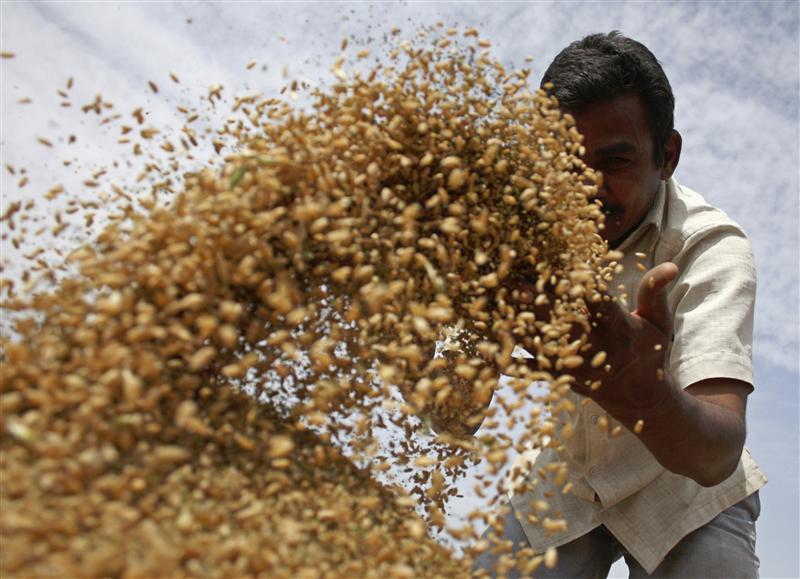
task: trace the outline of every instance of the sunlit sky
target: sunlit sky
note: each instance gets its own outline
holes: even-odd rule
[[[2,50],[16,53],[14,59],[2,59],[1,115],[2,162],[29,170],[30,183],[22,189],[5,169],[2,178],[3,211],[11,200],[37,198],[58,182],[77,187],[91,168],[108,166],[126,150],[113,144],[117,135],[78,109],[100,93],[125,115],[142,105],[155,125],[175,122],[174,106],[206,92],[210,83],[221,83],[229,93],[277,91],[285,83],[284,72],[320,85],[332,81],[329,71],[344,36],[355,46],[373,43],[397,25],[409,36],[420,26],[441,20],[447,26],[475,26],[492,42],[493,54],[510,67],[523,66],[525,56],[533,55],[531,82],[536,85],[547,64],[562,47],[586,34],[617,29],[649,46],[663,64],[676,96],[676,128],[682,133],[684,148],[676,179],[702,194],[743,226],[753,243],[759,275],[754,348],[756,387],[748,406],[748,445],[771,481],[762,491],[762,513],[758,527],[762,577],[799,577],[798,554],[798,422],[800,379],[800,295],[799,140],[800,24],[797,2],[569,2],[286,3],[2,2]],[[74,76],[70,108],[62,108],[57,93]],[[35,137],[53,140],[54,148],[43,147]],[[159,84],[158,95],[147,88],[149,79]],[[66,135],[79,135],[78,143],[67,146]],[[73,231],[71,241],[77,243],[88,235]],[[612,576],[625,576],[624,566],[616,565]],[[4,260],[13,259],[12,250],[3,246]],[[61,163],[66,158],[80,159],[67,168]],[[170,71],[180,77],[180,85],[169,80]],[[17,102],[27,96],[31,104]]]

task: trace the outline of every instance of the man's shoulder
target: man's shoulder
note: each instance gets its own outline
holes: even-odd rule
[[[665,211],[661,229],[660,242],[676,252],[681,250],[710,235],[734,235],[746,238],[744,229],[722,210],[709,203],[701,194],[679,183],[674,178],[667,181]]]

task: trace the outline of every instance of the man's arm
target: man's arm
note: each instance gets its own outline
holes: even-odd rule
[[[703,486],[710,487],[720,483],[733,473],[741,456],[746,434],[745,419],[746,399],[752,388],[749,384],[737,380],[723,379],[710,379],[699,382],[681,390],[670,384],[664,385],[675,393],[661,405],[650,412],[644,412],[637,418],[630,414],[617,416],[627,428],[634,430],[637,421],[642,420],[644,425],[639,436],[657,460],[668,470],[691,478]]]
[[[603,386],[595,391],[576,383],[575,390],[591,398],[629,429],[636,433],[658,461],[668,470],[691,478],[703,486],[713,486],[725,480],[736,468],[744,443],[746,398],[753,387],[739,380],[720,378],[700,381],[682,390],[674,384],[666,371],[666,346],[672,336],[672,316],[668,307],[665,286],[677,277],[678,271],[674,264],[664,263],[650,270],[643,279],[639,290],[637,311],[630,315],[616,303],[605,303],[595,307],[599,320],[590,340],[605,348],[614,368],[602,378]]]

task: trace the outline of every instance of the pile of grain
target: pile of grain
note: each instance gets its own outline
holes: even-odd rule
[[[453,31],[423,35],[392,50],[388,65],[348,74],[344,59],[335,64],[336,85],[316,92],[310,110],[298,110],[274,98],[249,97],[236,101],[244,120],[227,128],[241,145],[220,171],[204,168],[185,176],[185,186],[170,202],[127,214],[68,258],[81,271],[47,292],[19,295],[5,287],[4,309],[15,324],[3,339],[2,414],[1,569],[4,576],[345,576],[464,576],[469,565],[435,544],[412,507],[418,500],[429,524],[444,526],[443,508],[467,457],[486,460],[500,471],[522,441],[466,437],[480,421],[501,374],[519,377],[518,399],[497,401],[510,408],[526,396],[526,384],[536,377],[552,383],[546,401],[556,417],[569,407],[563,396],[570,379],[530,370],[510,356],[516,345],[524,345],[547,367],[561,371],[581,364],[579,334],[588,326],[583,300],[598,299],[613,265],[597,232],[600,210],[588,201],[597,178],[578,158],[581,137],[542,91],[528,92],[525,71],[506,72],[469,29],[460,41]],[[388,462],[413,463],[419,471],[408,497],[379,488],[370,475],[387,468]],[[387,419],[407,433],[386,460],[375,459],[374,428]],[[510,282],[538,278],[536,307],[513,299]],[[334,448],[336,437],[348,438],[361,471]],[[453,435],[422,437],[419,414]],[[526,439],[540,429],[551,435],[558,424],[532,416]],[[454,346],[445,357],[433,358],[434,345],[448,333]],[[551,474],[563,478],[563,465],[554,465]]]

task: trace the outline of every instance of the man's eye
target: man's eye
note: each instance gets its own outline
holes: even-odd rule
[[[620,157],[612,157],[605,160],[603,164],[606,169],[611,168],[621,168],[626,166],[631,163],[631,160],[626,158]]]

